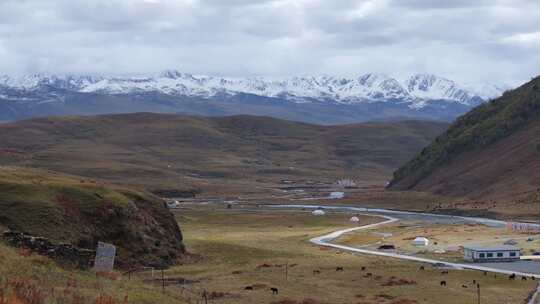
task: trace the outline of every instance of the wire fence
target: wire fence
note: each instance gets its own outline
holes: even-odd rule
[[[138,281],[150,286],[161,289],[161,292],[167,295],[180,300],[184,303],[195,304],[212,304],[216,302],[213,294],[208,292],[205,288],[193,286],[198,281],[191,281],[183,278],[167,276],[165,270],[152,267],[142,267],[125,272],[123,276],[129,280]]]

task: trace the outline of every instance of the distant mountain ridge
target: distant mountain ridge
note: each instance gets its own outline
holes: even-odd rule
[[[330,123],[352,122],[395,117],[417,118],[439,120],[449,120],[471,108],[488,100],[499,96],[507,87],[484,84],[478,87],[461,85],[454,81],[428,74],[416,74],[403,81],[381,74],[366,74],[356,78],[337,77],[333,76],[275,78],[259,77],[240,78],[200,76],[174,71],[167,71],[152,77],[129,77],[77,76],[71,75],[63,76],[39,74],[14,77],[5,75],[0,77],[0,107],[12,106],[6,112],[13,112],[13,116],[31,117],[40,116],[33,112],[37,104],[50,103],[56,104],[52,112],[48,106],[44,112],[51,111],[53,115],[72,114],[94,114],[151,111],[154,104],[156,112],[172,112],[207,115],[212,115],[220,111],[224,111],[223,115],[238,114],[257,114],[310,122]],[[89,96],[94,100],[101,97],[132,98],[144,96],[145,108],[134,108],[131,112],[126,100],[122,101],[123,109],[107,109],[107,104],[100,105],[99,109],[84,109],[84,104],[71,108],[61,107],[61,103],[69,103],[76,94],[78,100]],[[315,113],[322,110],[321,105],[327,105],[331,117],[311,119],[302,119],[305,115],[297,112]],[[350,106],[354,117],[342,121],[336,108]],[[209,106],[200,103],[208,100],[233,102],[235,106],[222,104]],[[246,103],[252,103],[256,100],[256,107],[252,104],[252,112],[233,109]],[[167,102],[158,102],[151,95],[167,96]],[[187,109],[186,100],[199,102],[197,106],[192,105]],[[282,113],[289,110],[297,111],[292,113]],[[273,109],[261,109],[270,105]],[[294,105],[304,105],[299,108]],[[8,116],[5,120],[11,120]]]

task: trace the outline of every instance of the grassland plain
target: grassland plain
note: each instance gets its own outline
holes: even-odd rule
[[[185,232],[187,245],[193,253],[202,255],[201,261],[176,267],[166,273],[171,277],[179,276],[199,281],[192,288],[201,288],[224,295],[217,303],[330,303],[438,303],[442,304],[471,303],[475,300],[476,290],[471,287],[474,279],[482,284],[482,303],[521,303],[536,286],[533,282],[510,281],[502,276],[494,277],[471,271],[452,271],[443,277],[440,270],[427,265],[425,271],[419,270],[420,264],[360,255],[354,255],[315,246],[308,242],[309,238],[354,225],[348,221],[350,214],[331,213],[323,217],[312,216],[310,212],[286,211],[255,211],[229,210],[207,205],[178,210],[176,215]],[[360,216],[360,224],[368,224],[381,219],[372,217]],[[271,295],[270,287],[279,288],[279,295]],[[448,283],[447,287],[439,286],[442,279]],[[344,267],[344,272],[336,271],[336,267]],[[245,290],[245,286],[252,286],[255,290]],[[289,265],[286,276],[285,264]]]

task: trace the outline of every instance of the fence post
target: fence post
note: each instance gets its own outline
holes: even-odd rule
[[[480,292],[480,285],[478,282],[477,287],[477,298],[478,304],[480,304],[481,299],[480,296],[481,295]]]
[[[164,273],[164,269],[161,269],[162,283],[162,291],[164,294],[165,290],[165,284]]]

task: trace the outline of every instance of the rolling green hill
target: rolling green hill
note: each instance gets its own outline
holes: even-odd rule
[[[396,190],[412,190],[428,191],[443,195],[468,196],[477,198],[508,197],[523,195],[539,199],[534,193],[540,186],[540,144],[538,140],[540,133],[540,76],[517,89],[505,93],[502,97],[480,106],[458,119],[445,133],[438,137],[418,155],[395,172],[389,188]]]
[[[245,183],[275,181],[286,178],[301,179],[315,178],[333,180],[345,176],[381,183],[386,182],[393,170],[410,158],[446,127],[443,123],[421,122],[366,123],[336,126],[321,126],[263,117],[247,116],[237,116],[218,118],[209,118],[164,114],[137,113],[83,117],[79,116],[36,119],[0,125],[0,163],[22,166],[44,168],[121,184],[140,185],[147,189],[184,191],[209,189],[218,185],[245,185]]]

